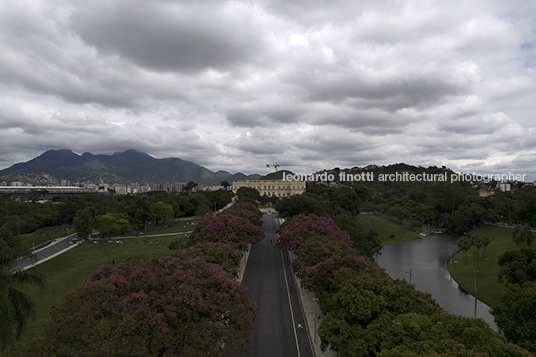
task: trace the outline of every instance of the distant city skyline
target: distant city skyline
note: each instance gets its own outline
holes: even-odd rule
[[[536,3],[519,0],[428,1],[348,0],[325,2],[306,0],[297,3],[278,0],[226,1],[127,0],[82,2],[67,0],[20,2],[0,0],[0,149],[0,170],[31,159],[50,149],[70,149],[77,153],[108,154],[134,149],[157,158],[174,157],[194,162],[214,171],[266,174],[274,171],[265,164],[307,165],[291,169],[297,173],[309,173],[331,168],[404,163],[417,166],[445,166],[457,172],[488,174],[524,174],[529,183],[536,178]]]

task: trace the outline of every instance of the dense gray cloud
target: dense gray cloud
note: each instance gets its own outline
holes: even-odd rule
[[[68,0],[20,2],[0,0],[0,168],[31,159],[48,149],[67,148],[79,153],[107,154],[132,148],[159,158],[176,156],[218,170],[267,173],[266,163],[305,165],[294,169],[301,174],[327,168],[403,162],[416,165],[444,165],[457,170],[490,172],[513,171],[528,174],[527,179],[536,179],[536,124],[533,117],[536,110],[536,4],[522,0],[426,1],[363,0],[305,1],[257,0],[223,1],[124,0],[83,2]]]
[[[258,52],[262,51],[263,39],[256,34],[260,29],[256,29],[247,7],[231,2],[192,2],[188,3],[165,1],[138,1],[105,1],[95,1],[75,10],[71,18],[74,31],[85,41],[104,53],[112,55],[118,54],[131,60],[138,65],[159,71],[197,71],[209,68],[224,70],[259,60]]]

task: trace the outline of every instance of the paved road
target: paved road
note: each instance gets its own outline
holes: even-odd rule
[[[76,235],[71,235],[64,238],[36,252],[34,256],[34,262],[37,262],[56,253],[69,247],[72,238],[76,238]],[[24,267],[32,264],[32,262],[27,260],[20,260],[11,270],[13,271],[18,270]]]
[[[259,309],[254,324],[251,344],[242,350],[228,355],[230,357],[243,357],[247,356],[258,357],[268,356],[273,357],[295,356],[302,357],[309,357],[313,356],[294,282],[292,278],[292,273],[288,259],[288,255],[276,247],[276,228],[275,215],[263,215],[264,224],[263,228],[266,234],[265,239],[252,247],[242,283],[249,289],[249,296],[257,305]],[[289,286],[293,286],[293,292],[289,291]]]

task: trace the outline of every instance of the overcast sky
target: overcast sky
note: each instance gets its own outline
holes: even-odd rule
[[[190,160],[213,170],[264,174],[272,171],[265,164],[308,165],[289,169],[302,174],[327,168],[399,163],[445,166],[463,172],[527,174],[527,180],[536,180],[536,2],[524,0],[305,0],[213,1],[187,0],[94,0],[90,1],[44,0],[20,1],[0,0],[0,169],[31,159],[47,150],[64,148],[79,153],[108,154],[133,148],[157,158],[174,157]]]

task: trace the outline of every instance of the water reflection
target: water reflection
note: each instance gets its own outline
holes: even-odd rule
[[[485,319],[493,329],[497,330],[493,317],[489,312],[490,307],[475,298],[460,287],[449,274],[448,269],[449,259],[459,251],[457,244],[457,237],[446,234],[432,234],[424,238],[418,238],[413,240],[396,243],[387,246],[382,249],[381,254],[377,259],[378,264],[393,278],[405,279],[409,282],[411,274],[411,282],[418,289],[432,294],[433,298],[447,311],[454,314]],[[476,273],[477,286],[478,290],[478,273]]]

